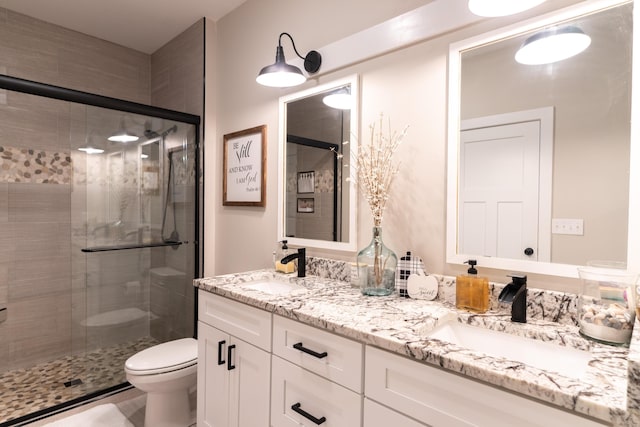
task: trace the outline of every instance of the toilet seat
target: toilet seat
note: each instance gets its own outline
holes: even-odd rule
[[[169,372],[187,368],[197,364],[197,341],[192,338],[185,338],[156,345],[146,349],[130,357],[125,363],[125,372],[136,375],[151,375]]]

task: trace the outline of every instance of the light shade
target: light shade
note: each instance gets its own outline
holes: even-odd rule
[[[289,87],[298,85],[303,83],[307,80],[299,68],[286,63],[281,42],[283,36],[287,36],[291,41],[294,51],[298,57],[304,60],[304,67],[307,72],[311,74],[316,73],[319,69],[321,65],[321,56],[318,52],[313,50],[308,52],[304,57],[300,55],[290,34],[284,32],[280,34],[276,54],[275,63],[262,68],[256,80],[259,84],[274,87]]]
[[[530,9],[542,3],[547,0],[469,0],[468,5],[470,11],[476,15],[486,17],[495,17],[511,15]]]
[[[533,35],[526,40],[518,51],[515,56],[516,61],[522,64],[529,65],[536,65],[547,64],[560,61],[569,58],[578,54],[585,50],[591,43],[591,38],[587,35],[579,28],[575,26],[566,26],[564,27],[557,27],[542,31]]]
[[[124,122],[124,115],[120,121],[120,129],[106,139],[110,140],[108,141],[125,143],[138,141],[139,137],[138,136],[127,131]]]
[[[328,106],[332,108],[347,110],[352,108],[353,104],[353,99],[349,91],[345,88],[336,91],[328,95],[323,98],[323,103]]]
[[[133,142],[138,141],[139,137],[130,133],[129,134],[126,130],[122,130],[117,133],[109,137],[108,138],[109,141],[116,142],[123,142],[121,143]]]
[[[286,63],[282,46],[277,46],[275,63],[271,65],[262,68],[256,80],[261,85],[273,87],[289,87],[298,85],[304,83],[306,79],[299,68],[295,66]]]

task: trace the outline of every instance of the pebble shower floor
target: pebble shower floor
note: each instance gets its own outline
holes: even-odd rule
[[[85,354],[73,356],[66,356],[52,361],[39,364],[29,368],[14,370],[0,373],[0,424],[71,400],[85,395],[92,392],[108,388],[125,382],[124,363],[128,357],[159,342],[149,336],[135,341],[93,351]],[[65,382],[78,379],[83,382],[65,387]]]

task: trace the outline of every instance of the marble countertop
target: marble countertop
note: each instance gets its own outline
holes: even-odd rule
[[[250,272],[194,280],[195,287],[295,320],[339,334],[346,337],[483,381],[618,426],[640,425],[640,327],[636,327],[629,348],[604,345],[580,337],[576,326],[543,319],[533,314],[526,324],[511,323],[509,314],[494,307],[482,316],[457,310],[446,296],[445,278],[440,278],[440,294],[437,301],[414,300],[393,295],[382,297],[365,296],[345,282],[317,277],[298,278],[268,270]],[[589,351],[592,355],[586,374],[579,380],[516,362],[475,352],[446,342],[428,338],[427,334],[439,324],[457,316],[460,322]],[[243,286],[248,282],[275,277],[279,280],[292,281],[304,288],[285,294],[271,294]],[[540,306],[538,310],[544,311],[546,307]]]

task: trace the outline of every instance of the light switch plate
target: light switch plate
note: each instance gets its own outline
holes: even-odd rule
[[[584,235],[584,223],[583,219],[573,219],[554,218],[552,221],[552,234],[575,235]]]

